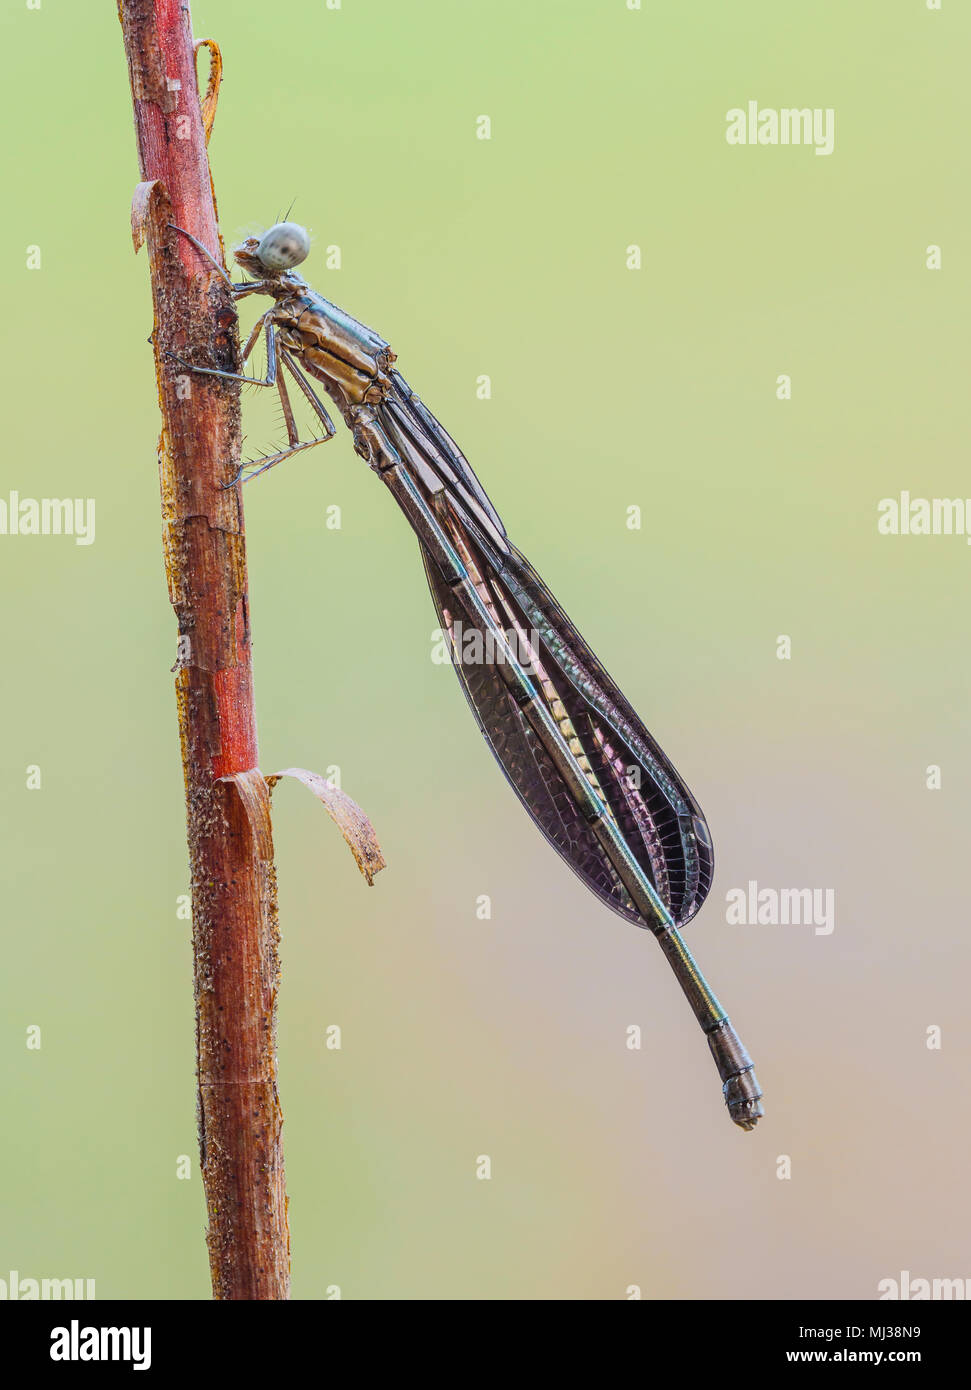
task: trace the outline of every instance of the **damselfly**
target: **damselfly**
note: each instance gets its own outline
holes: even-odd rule
[[[320,383],[352,432],[355,449],[385,483],[417,535],[433,600],[443,629],[450,637],[455,668],[477,723],[509,782],[544,836],[601,900],[626,920],[654,932],[705,1034],[723,1083],[724,1098],[734,1123],[749,1131],[763,1113],[751,1060],[678,931],[696,914],[712,885],[712,843],[700,808],[677,772],[539,576],[509,539],[494,507],[459,447],[394,367],[396,356],[384,339],[315,292],[293,269],[310,251],[305,229],[285,221],[236,248],[235,261],[252,280],[230,285],[234,300],[259,293],[274,301],[251,331],[243,351],[244,364],[264,331],[268,365],[265,379],[183,365],[194,371],[278,389],[289,446],[240,468],[226,486],[257,476],[292,454],[333,437],[336,429],[312,382]],[[323,428],[319,437],[301,442],[286,386],[284,368],[305,396]],[[470,632],[492,659],[469,661],[464,654]],[[205,248],[180,228],[186,237],[227,277]]]

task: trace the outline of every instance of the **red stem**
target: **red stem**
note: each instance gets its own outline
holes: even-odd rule
[[[236,315],[224,283],[200,252],[165,224],[176,223],[222,259],[196,79],[190,14],[186,0],[118,0],[130,72],[142,185],[137,196],[138,239],[147,235],[152,275],[157,380],[163,424],[159,447],[165,565],[180,636],[176,685],[185,787],[192,890],[200,1152],[209,1219],[207,1234],[214,1296],[221,1299],[283,1299],[289,1297],[289,1240],[276,1064],[277,922],[268,791],[258,770],[241,489],[221,490],[221,484],[236,471],[240,450],[239,397],[237,385],[191,374],[166,355],[173,351],[201,366],[240,371]]]

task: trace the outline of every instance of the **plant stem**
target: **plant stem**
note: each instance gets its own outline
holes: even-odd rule
[[[222,260],[196,77],[190,14],[187,0],[118,0],[129,65],[142,181],[133,211],[136,245],[146,236],[151,262],[157,383],[163,425],[159,448],[165,568],[179,630],[176,688],[185,787],[192,896],[200,1153],[209,1220],[207,1237],[215,1299],[286,1299],[289,1295],[289,1240],[276,1060],[278,933],[268,790],[258,768],[241,487],[224,491],[219,486],[236,472],[240,450],[239,384],[193,375],[165,355],[173,351],[199,365],[240,372],[236,314],[225,284],[188,240],[166,225],[181,226]]]

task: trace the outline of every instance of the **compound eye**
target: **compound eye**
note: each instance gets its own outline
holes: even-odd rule
[[[268,270],[277,271],[289,269],[303,262],[309,253],[310,239],[306,230],[298,224],[284,221],[273,226],[264,234],[257,247],[256,254],[261,262]]]

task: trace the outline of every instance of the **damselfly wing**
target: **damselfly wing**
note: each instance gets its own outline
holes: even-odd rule
[[[434,416],[413,393],[396,370],[391,372],[394,389],[377,408],[398,450],[417,477],[438,479],[436,515],[461,555],[496,626],[505,631],[560,726],[563,736],[677,925],[683,925],[698,911],[712,883],[712,844],[702,813],[683,780],[532,566],[513,544],[462,452]],[[477,615],[459,601],[428,549],[422,547],[426,576],[443,628],[452,638],[453,663],[479,727],[505,775],[543,834],[584,882],[614,911],[642,927],[656,926],[638,908],[574,798],[566,792],[559,771],[497,668],[501,659]]]

